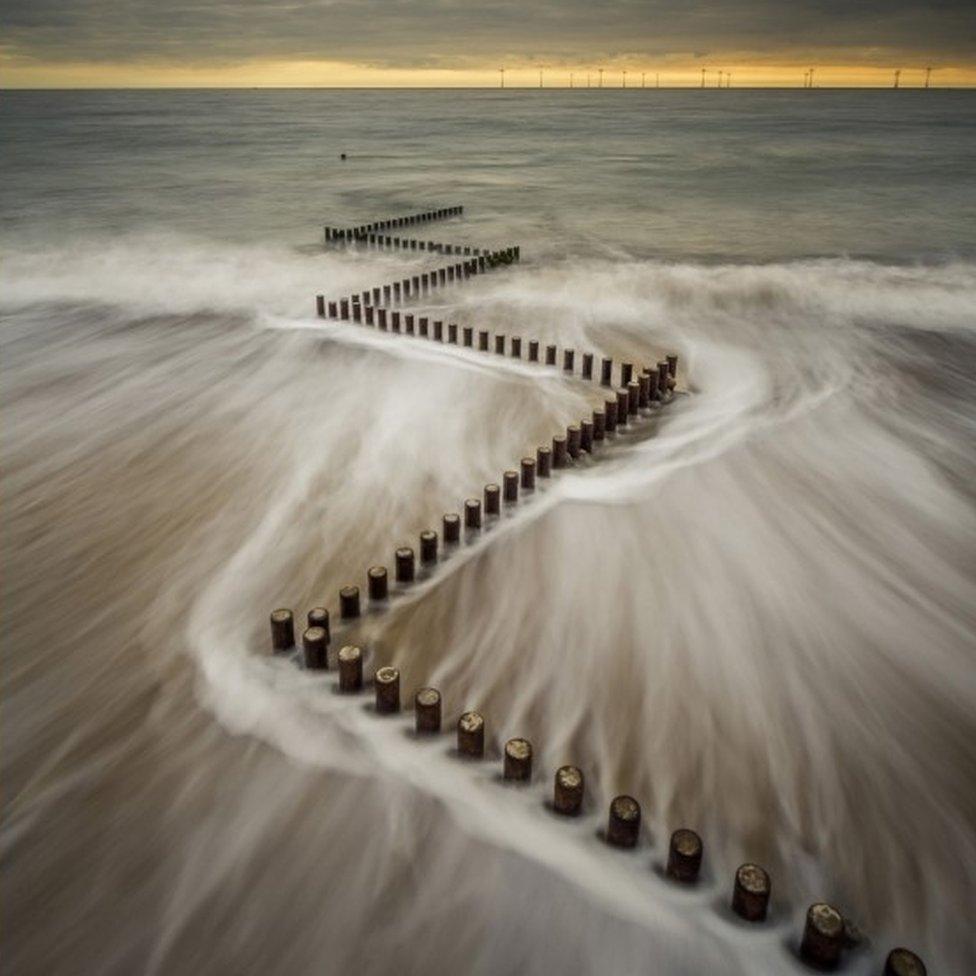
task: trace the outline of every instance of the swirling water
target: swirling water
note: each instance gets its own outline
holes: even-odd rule
[[[790,973],[805,905],[830,898],[870,936],[845,969],[871,974],[892,944],[916,947],[936,973],[968,973],[976,963],[970,916],[976,892],[975,452],[976,229],[974,97],[968,93],[586,92],[308,92],[8,93],[3,96],[3,621],[3,952],[12,973]],[[430,240],[522,244],[523,264],[436,297],[443,318],[643,361],[676,350],[684,394],[653,422],[547,486],[360,627],[370,665],[396,663],[406,695],[427,682],[444,689],[447,724],[468,706],[485,712],[492,755],[511,734],[535,743],[537,780],[527,791],[502,787],[496,759],[473,767],[450,756],[450,735],[423,744],[332,684],[267,653],[267,611],[336,603],[336,594],[527,453],[593,407],[592,390],[543,370],[315,320],[312,295],[346,293],[411,273],[422,257],[322,252],[320,227],[459,202],[466,219],[421,229]],[[769,866],[775,901],[768,926],[737,925],[726,908],[732,870],[747,858]],[[685,892],[659,876],[670,829],[694,826],[707,844],[703,883]],[[642,801],[646,828],[638,853],[610,852],[596,835],[608,799],[622,791]],[[580,822],[560,823],[544,808],[552,769],[571,760],[585,770],[590,802]]]

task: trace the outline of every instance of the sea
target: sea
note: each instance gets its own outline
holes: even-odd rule
[[[0,948],[5,971],[20,976],[211,974],[742,976],[809,973],[798,954],[808,906],[828,901],[847,921],[842,973],[879,974],[891,947],[907,946],[942,976],[976,972],[976,93],[938,90],[314,90],[4,91],[0,96],[0,538],[2,545]],[[430,251],[325,246],[324,231],[457,205],[464,213],[391,233],[490,250],[519,246],[520,261],[410,300],[403,312],[577,352],[573,371],[319,317],[315,306],[440,266]],[[615,394],[579,375],[582,353],[644,368],[676,354],[675,393],[449,545],[409,583],[393,580],[394,552],[443,520]],[[290,607],[299,644],[311,607],[331,612],[330,670],[306,670],[299,652],[272,653],[269,612]],[[770,873],[768,919],[747,924],[730,909],[735,868],[751,861]],[[699,882],[679,885],[666,875],[670,835],[679,827],[697,831],[705,848]],[[641,804],[639,844],[625,851],[606,844],[608,803],[622,793]],[[583,812],[571,819],[552,811],[554,770],[569,763],[584,773]],[[371,675],[380,665],[399,668],[403,712],[381,717],[372,706]],[[414,734],[412,696],[424,685],[442,692],[443,734]],[[453,726],[468,709],[485,717],[485,759],[458,758]],[[365,691],[339,694],[334,662],[345,643],[365,652]],[[533,744],[532,782],[503,780],[501,750],[516,735]],[[367,600],[367,569],[388,567],[391,599]],[[364,615],[340,621],[339,588],[359,586]]]

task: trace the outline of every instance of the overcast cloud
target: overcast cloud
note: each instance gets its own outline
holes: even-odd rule
[[[51,61],[155,61],[216,64],[261,59],[303,59],[352,62],[385,67],[477,68],[513,59],[543,63],[581,63],[618,58],[656,60],[736,53],[775,56],[830,51],[864,61],[913,56],[931,63],[972,62],[976,56],[976,1],[944,0],[934,3],[869,0],[733,0],[705,3],[694,0],[311,0],[7,0],[0,0],[1,43],[8,55]]]

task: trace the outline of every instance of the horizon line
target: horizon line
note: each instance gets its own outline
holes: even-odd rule
[[[601,86],[569,85],[466,85],[262,85],[197,85],[53,86],[0,86],[0,95],[10,92],[66,91],[253,91],[257,90],[292,91],[326,90],[331,91],[519,91],[537,92],[541,91],[640,92],[665,91],[701,91],[705,92],[758,91],[976,91],[976,84],[938,85],[900,85],[896,88],[892,85],[816,85],[811,88],[801,84],[787,85],[739,85],[727,86],[691,84],[679,84],[640,86],[605,85]]]

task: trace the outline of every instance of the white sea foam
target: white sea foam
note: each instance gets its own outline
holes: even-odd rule
[[[300,254],[182,239],[128,238],[107,254],[94,247],[50,248],[9,257],[11,504],[29,584],[83,564],[90,584],[113,594],[118,580],[105,553],[83,560],[94,532],[105,538],[115,517],[141,528],[164,573],[133,567],[131,586],[148,599],[134,645],[189,652],[198,699],[239,742],[177,734],[149,757],[163,772],[148,812],[173,863],[152,878],[157,925],[148,972],[185,971],[212,912],[231,914],[217,938],[268,959],[249,933],[288,904],[305,926],[285,929],[277,949],[291,971],[737,973],[788,971],[804,905],[832,898],[875,938],[877,951],[896,942],[917,945],[937,972],[963,972],[975,957],[967,907],[975,900],[972,430],[976,266],[894,267],[852,260],[733,267],[573,261],[446,291],[442,317],[651,364],[666,349],[680,353],[682,396],[643,426],[540,490],[363,628],[369,664],[401,667],[405,698],[422,683],[444,690],[447,727],[465,707],[483,709],[492,746],[524,733],[536,745],[537,782],[528,792],[498,783],[495,760],[483,767],[457,763],[449,737],[419,744],[408,733],[409,719],[381,720],[363,706],[369,697],[338,697],[332,679],[268,657],[266,615],[276,605],[294,606],[298,620],[600,401],[600,390],[534,366],[336,324],[322,325],[305,310],[313,294],[362,288],[405,275],[401,260]],[[748,931],[723,909],[735,864],[754,857],[771,867],[777,901],[768,929]],[[77,727],[93,735],[135,697],[119,676],[123,647],[83,638],[102,675]],[[162,715],[153,719],[174,731],[194,723],[177,656],[125,664],[126,682],[150,673]],[[698,828],[706,842],[706,879],[692,894],[665,884],[659,868],[671,828]],[[644,806],[646,847],[633,856],[608,851],[594,833],[615,793],[631,792]],[[570,760],[585,769],[592,808],[566,825],[543,806],[553,768]],[[32,519],[38,501],[56,511],[63,553]],[[33,818],[5,827],[5,850],[16,852]],[[36,426],[56,402],[61,415],[37,451]],[[34,753],[30,725],[7,749],[25,759]],[[43,324],[52,304],[73,306],[56,329]],[[873,971],[869,955],[854,957],[856,971]],[[103,598],[111,618],[125,594]]]

